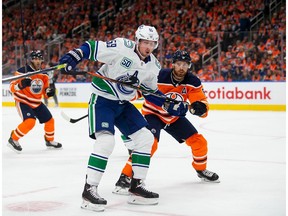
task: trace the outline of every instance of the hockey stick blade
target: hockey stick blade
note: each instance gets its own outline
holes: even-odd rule
[[[66,67],[66,64],[61,64],[59,65],[58,65],[48,68],[41,70],[34,71],[19,75],[15,76],[2,79],[2,82],[11,81],[19,79],[26,77],[27,77],[37,74],[43,73],[54,70],[58,70]]]
[[[88,115],[88,114],[85,115],[77,119],[70,118],[69,116],[62,111],[61,112],[61,116],[67,121],[71,123],[75,123],[89,116]]]

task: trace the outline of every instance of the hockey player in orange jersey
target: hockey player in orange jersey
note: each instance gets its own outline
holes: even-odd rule
[[[149,125],[148,127],[154,135],[154,143],[152,147],[151,156],[156,152],[160,136],[160,131],[163,129],[173,137],[180,143],[185,142],[191,149],[193,157],[192,166],[196,170],[198,177],[207,182],[220,182],[217,174],[206,169],[207,159],[207,141],[196,129],[186,117],[178,117],[169,115],[165,110],[145,100],[143,105],[142,112]],[[158,89],[168,97],[181,101],[190,101],[190,113],[203,118],[207,116],[209,108],[207,98],[204,93],[202,84],[199,78],[190,73],[189,69],[191,65],[191,59],[189,53],[178,50],[173,54],[172,69],[161,69],[158,78]],[[125,195],[128,194],[128,190],[130,183],[130,179],[133,174],[131,164],[131,155],[122,171],[119,179],[116,184],[116,187],[113,193]],[[133,142],[129,137],[121,136],[129,150],[129,144]]]
[[[44,130],[45,132],[44,137],[45,143],[48,148],[53,148],[58,149],[62,148],[62,144],[54,141],[54,119],[52,115],[48,109],[41,101],[42,95],[46,98],[53,96],[55,94],[55,90],[49,88],[49,79],[48,75],[44,74],[37,74],[25,78],[16,80],[11,82],[9,88],[12,93],[15,100],[16,108],[19,114],[23,121],[18,125],[16,129],[11,132],[11,135],[8,141],[8,146],[13,150],[18,153],[22,152],[22,148],[18,141],[21,138],[27,134],[35,125],[37,118],[41,124],[44,123]],[[40,50],[30,52],[30,64],[20,68],[16,71],[16,75],[17,75],[34,71],[41,69],[41,65],[43,61],[43,57]]]

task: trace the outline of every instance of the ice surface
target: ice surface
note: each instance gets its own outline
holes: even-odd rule
[[[63,150],[47,150],[43,138],[43,126],[38,123],[32,131],[19,141],[24,150],[18,155],[6,146],[10,133],[21,121],[14,107],[10,108],[2,107],[2,216],[9,216],[84,216],[88,215],[119,216],[192,216],[282,216],[286,214],[285,200],[286,164],[286,147],[285,112],[227,111],[210,111],[209,116],[203,120],[188,113],[188,117],[208,141],[208,169],[219,174],[221,183],[217,184],[202,183],[197,176],[191,165],[191,150],[184,144],[179,144],[163,130],[161,136],[158,150],[152,159],[146,182],[147,188],[160,194],[159,204],[154,206],[143,206],[127,204],[127,197],[113,194],[112,191],[128,156],[126,148],[122,142],[118,130],[115,135],[116,143],[115,148],[109,160],[107,168],[99,187],[99,194],[109,201],[105,212],[97,213],[81,209],[81,194],[84,186],[87,162],[92,148],[93,141],[88,136],[87,118],[74,124],[65,121],[60,114],[61,109],[72,118],[77,118],[87,114],[87,109],[50,108],[55,119],[56,129],[55,140],[63,144]]]

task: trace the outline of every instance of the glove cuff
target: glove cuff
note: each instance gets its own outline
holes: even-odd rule
[[[78,62],[80,62],[81,61],[83,57],[82,50],[80,49],[72,49],[74,50],[70,50],[68,53],[74,57],[77,61]]]

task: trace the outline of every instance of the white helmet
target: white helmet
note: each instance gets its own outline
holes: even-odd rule
[[[159,36],[156,29],[152,26],[142,25],[140,26],[139,26],[135,34],[136,39],[136,43],[138,44],[140,39],[148,40],[151,41],[155,41],[156,43],[155,47],[154,48],[155,50],[158,46],[158,44]]]

